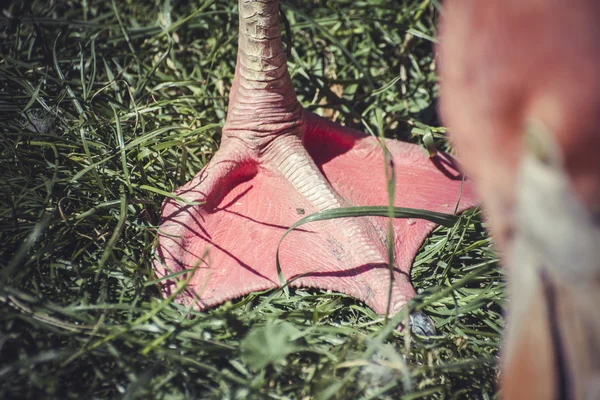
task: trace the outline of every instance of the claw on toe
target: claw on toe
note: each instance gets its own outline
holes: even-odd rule
[[[412,313],[409,317],[409,325],[411,332],[420,336],[432,336],[436,335],[436,329],[433,320],[422,311],[417,311]]]

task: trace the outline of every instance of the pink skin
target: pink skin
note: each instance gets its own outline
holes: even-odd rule
[[[461,153],[461,163],[477,187],[482,199],[496,244],[504,251],[514,227],[513,212],[517,171],[523,155],[523,135],[528,121],[537,121],[553,134],[560,148],[573,190],[592,214],[600,214],[600,158],[595,153],[600,147],[598,128],[600,124],[600,75],[597,68],[600,63],[600,2],[593,0],[490,0],[483,2],[472,0],[449,0],[440,27],[439,63],[440,67],[440,109],[444,122],[450,127],[453,144]]]
[[[383,151],[377,139],[346,128],[304,111],[295,96],[288,73],[280,37],[277,1],[240,1],[240,33],[237,68],[230,96],[229,112],[223,131],[222,145],[209,164],[191,181],[177,191],[176,196],[202,205],[188,205],[169,199],[164,202],[155,266],[158,276],[198,267],[180,301],[204,309],[252,292],[280,287],[274,256],[280,239],[288,228],[304,216],[323,210],[356,205],[388,205]],[[304,275],[292,281],[293,286],[320,288],[343,292],[363,301],[379,314],[386,313],[390,278],[387,262],[387,219],[381,216],[339,219],[303,225],[285,238],[280,250],[281,267],[286,280]],[[442,153],[431,160],[419,146],[388,139],[386,145],[392,156],[397,176],[395,205],[449,213],[473,207],[477,202],[470,183],[463,182],[450,157]],[[395,238],[393,245],[396,260],[391,301],[392,311],[396,311],[416,294],[408,276],[415,254],[435,225],[426,220],[394,220]],[[167,295],[175,290],[176,282],[165,281],[163,288]]]
[[[454,145],[461,152],[463,166],[473,179],[482,198],[492,234],[506,264],[510,297],[507,328],[503,344],[501,386],[504,399],[600,399],[600,312],[600,264],[598,260],[600,197],[600,1],[593,0],[447,0],[440,28],[440,101],[442,117],[451,130]],[[531,161],[535,159],[560,186],[551,187],[541,174],[534,175]],[[532,122],[539,133],[537,146],[531,144]],[[537,213],[549,204],[557,204],[551,212]]]

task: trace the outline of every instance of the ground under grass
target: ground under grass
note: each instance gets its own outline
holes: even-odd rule
[[[168,193],[194,176],[217,150],[235,63],[237,35],[237,6],[235,1],[134,1],[42,0],[7,3],[0,17],[0,357],[0,399],[35,398],[158,398],[389,399],[495,398],[504,283],[478,211],[468,213],[451,229],[438,229],[424,245],[415,262],[412,279],[421,296],[414,302],[436,321],[439,335],[426,341],[397,332],[370,308],[344,295],[322,291],[297,290],[253,294],[203,313],[189,311],[160,296],[151,267],[161,202]],[[433,45],[438,4],[436,0],[293,1],[281,5],[289,24],[290,70],[301,103],[315,112],[361,130],[420,143],[428,137],[441,149],[449,148],[435,110],[437,91]]]

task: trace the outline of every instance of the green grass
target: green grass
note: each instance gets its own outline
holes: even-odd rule
[[[415,262],[412,278],[420,295],[414,305],[425,310],[436,322],[440,334],[428,341],[398,333],[380,317],[363,304],[343,295],[322,291],[297,290],[253,294],[203,313],[192,312],[160,297],[150,264],[163,197],[198,173],[218,147],[235,61],[237,34],[237,7],[234,1],[128,1],[39,1],[9,3],[0,19],[0,194],[0,398],[126,398],[206,398],[389,399],[495,398],[503,286],[490,240],[485,236],[478,211],[468,213],[452,228],[438,229],[424,245]],[[345,125],[418,143],[426,136],[444,150],[449,147],[435,112],[437,89],[431,40],[436,36],[437,1],[348,0],[330,1],[289,1],[282,5],[292,30],[290,68],[298,95],[305,107],[319,114],[335,108],[335,118]]]

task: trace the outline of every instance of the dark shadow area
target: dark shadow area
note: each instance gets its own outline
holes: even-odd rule
[[[346,277],[357,276],[377,269],[382,270],[389,271],[389,267],[387,263],[381,263],[379,264],[365,264],[357,267],[349,268],[337,271],[322,271],[320,272],[315,270],[300,274],[295,275],[289,278],[290,281],[302,278],[303,277]],[[406,273],[397,268],[393,268],[394,273],[400,274],[410,280],[410,275]]]
[[[461,180],[465,177],[460,171],[458,163],[454,157],[449,154],[443,152],[439,152],[430,158],[432,162],[437,168],[441,172],[449,179],[454,180]]]

